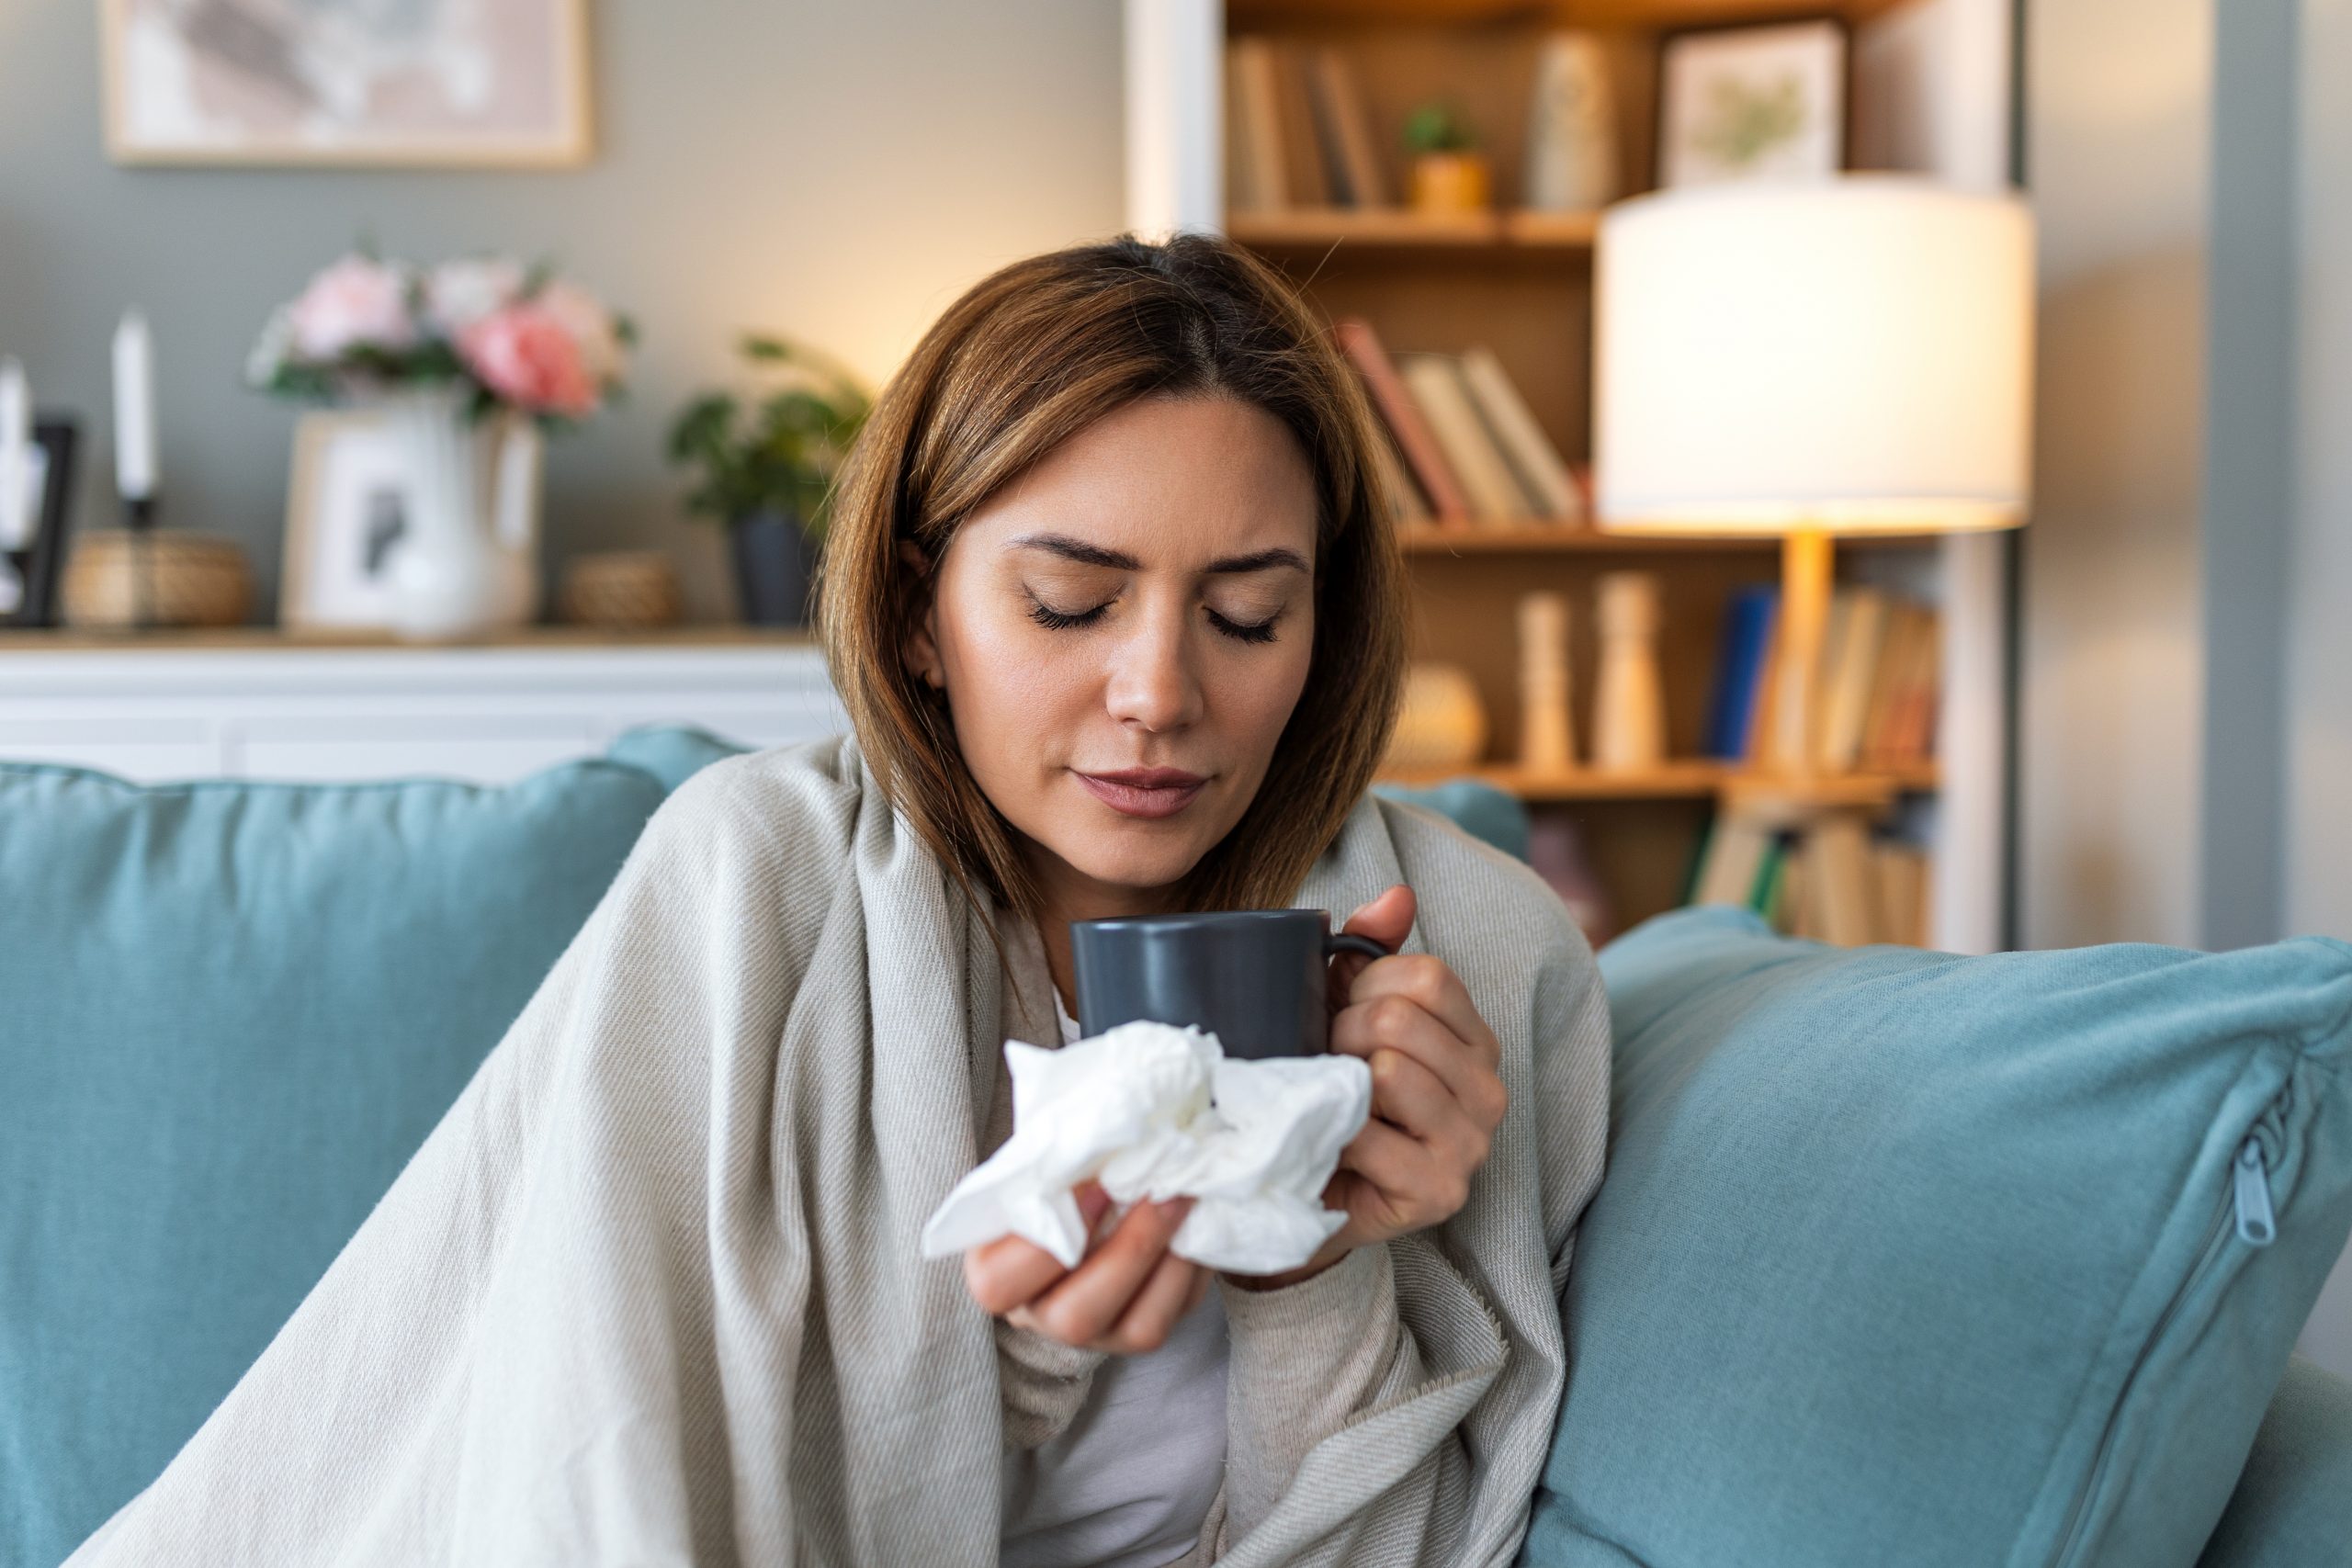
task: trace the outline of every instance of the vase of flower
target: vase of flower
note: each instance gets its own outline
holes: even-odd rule
[[[506,258],[468,258],[427,269],[355,252],[318,273],[297,299],[274,312],[248,360],[248,382],[285,397],[374,408],[401,451],[401,529],[387,566],[391,629],[416,638],[451,638],[527,623],[537,612],[537,505],[541,434],[571,428],[622,391],[624,346],[634,340],[633,326],[582,288]]]
[[[444,639],[529,622],[537,615],[538,578],[532,506],[499,504],[514,486],[501,481],[513,471],[531,435],[523,419],[503,409],[478,421],[469,417],[467,391],[445,385],[387,392],[378,400],[383,417],[401,453],[409,482],[404,497],[404,533],[389,566],[395,631],[416,639]]]

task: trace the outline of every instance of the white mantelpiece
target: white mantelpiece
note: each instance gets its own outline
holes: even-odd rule
[[[498,784],[560,761],[598,753],[621,731],[643,723],[694,723],[737,742],[761,747],[822,736],[847,727],[818,649],[804,639],[750,633],[683,634],[659,639],[616,641],[553,632],[481,646],[332,645],[286,641],[264,634],[113,641],[29,636],[0,641],[0,761],[46,761],[96,767],[141,782],[212,777],[337,781],[425,774]]]

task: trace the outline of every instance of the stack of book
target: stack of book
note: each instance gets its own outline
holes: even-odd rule
[[[1394,200],[1355,74],[1342,54],[1329,46],[1310,46],[1256,36],[1238,36],[1226,44],[1227,203],[1236,212],[1272,212],[1301,208],[1380,208]]]
[[[1734,812],[1718,813],[1702,842],[1689,903],[1737,905],[1757,910],[1781,931],[1841,946],[1885,942],[1924,947],[1928,941],[1928,857],[1924,847],[1897,838],[1874,838],[1859,816],[1849,812],[1830,813],[1803,829],[1791,829]]]
[[[1335,340],[1362,377],[1391,444],[1384,452],[1396,518],[1403,525],[1453,528],[1511,523],[1581,524],[1588,515],[1582,486],[1490,349],[1476,344],[1460,354],[1388,353],[1368,321],[1350,317],[1335,323]]]
[[[1812,765],[1826,772],[1890,773],[1926,762],[1931,757],[1939,692],[1939,617],[1935,608],[1860,585],[1838,588],[1832,598],[1811,703],[1806,747]],[[1757,587],[1736,593],[1727,606],[1702,750],[1708,756],[1762,766],[1782,761],[1774,752],[1776,696],[1781,689],[1775,588]]]
[[[1842,945],[1885,942],[1924,946],[1928,936],[1928,857],[1923,847],[1895,839],[1874,839],[1860,815],[1831,811],[1798,830],[1735,811],[1719,812],[1703,840],[1692,872],[1690,902],[1746,905],[1792,933]],[[1808,713],[1807,761],[1826,773],[1896,772],[1931,758],[1939,686],[1939,619],[1935,608],[1857,584],[1834,592]],[[1702,749],[1712,757],[1758,767],[1777,766],[1775,711],[1781,685],[1775,589],[1758,586],[1736,594],[1727,605]]]

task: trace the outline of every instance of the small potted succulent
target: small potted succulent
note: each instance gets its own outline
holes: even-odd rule
[[[713,518],[727,527],[744,620],[757,626],[797,626],[806,619],[811,581],[827,520],[835,474],[868,414],[871,400],[854,376],[827,355],[785,338],[749,333],[738,342],[741,357],[776,384],[752,398],[723,390],[700,393],[681,411],[671,429],[668,446],[670,460],[693,470],[695,482],[684,500],[689,512]]]
[[[1430,101],[1418,108],[1406,119],[1404,139],[1411,155],[1411,207],[1419,211],[1436,215],[1484,211],[1490,203],[1490,168],[1486,154],[1476,150],[1474,135],[1456,108],[1444,101]]]

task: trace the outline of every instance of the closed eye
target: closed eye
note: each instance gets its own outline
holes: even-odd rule
[[[1038,624],[1051,629],[1066,629],[1089,626],[1099,620],[1109,606],[1108,601],[1084,611],[1072,613],[1057,611],[1033,597],[1031,617]]]
[[[1228,619],[1211,609],[1207,614],[1210,620],[1220,631],[1243,642],[1260,644],[1270,642],[1274,639],[1276,624],[1281,618],[1280,612],[1263,621],[1255,623],[1239,623]]]

